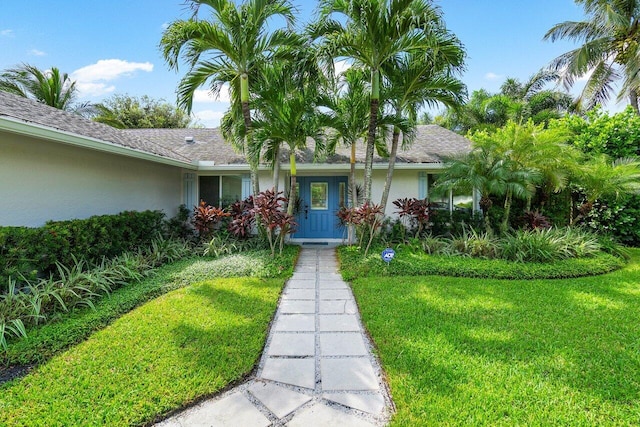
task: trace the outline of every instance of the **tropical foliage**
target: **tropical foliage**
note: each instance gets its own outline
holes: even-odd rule
[[[259,76],[265,64],[288,56],[288,50],[281,47],[295,45],[299,39],[298,35],[286,29],[274,29],[267,31],[268,22],[275,17],[282,17],[289,25],[293,24],[294,18],[291,4],[286,0],[249,0],[237,6],[232,0],[188,0],[188,4],[194,13],[190,19],[173,21],[164,32],[160,44],[164,57],[170,68],[178,70],[181,60],[187,63],[188,70],[178,86],[178,104],[190,112],[196,90],[205,86],[215,95],[219,94],[224,84],[228,84],[232,107],[237,117],[242,116],[244,129],[235,128],[235,142],[241,142],[237,146],[245,151],[252,171],[253,194],[257,195],[259,188],[257,177],[258,158],[247,150],[252,146],[252,120],[249,102],[254,80]],[[200,19],[201,6],[207,6],[206,10],[210,12],[209,19]]]
[[[555,25],[546,33],[545,38],[553,41],[566,39],[582,43],[579,47],[557,57],[551,64],[551,68],[559,73],[562,80],[566,87],[571,88],[577,79],[587,76],[587,80],[579,99],[584,109],[588,110],[608,100],[614,91],[614,82],[621,81],[621,88],[617,99],[628,97],[632,107],[638,114],[638,91],[640,87],[640,53],[638,40],[640,36],[640,2],[636,0],[575,0],[583,7],[588,19],[581,21],[567,21]]]
[[[16,67],[5,70],[0,74],[0,91],[6,92],[36,101],[55,108],[80,114],[91,114],[94,107],[90,104],[77,104],[78,91],[75,81],[71,80],[68,74],[61,72],[56,66],[48,70],[42,70],[32,65],[23,64]]]
[[[114,127],[124,129],[157,128],[187,128],[191,123],[191,119],[183,110],[179,109],[163,100],[158,100],[145,96],[139,97],[127,95],[120,95],[116,94],[99,104],[95,105],[96,113],[92,118],[95,121],[107,124]]]

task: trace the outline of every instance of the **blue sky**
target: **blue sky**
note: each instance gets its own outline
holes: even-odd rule
[[[46,69],[54,66],[71,75],[78,83],[83,101],[98,102],[112,94],[147,95],[174,103],[176,87],[185,70],[169,71],[157,46],[163,30],[173,20],[190,16],[182,0],[142,0],[80,1],[22,0],[3,2],[0,18],[0,71],[25,62]],[[462,77],[470,92],[482,88],[496,92],[507,76],[525,80],[555,57],[574,46],[565,42],[542,42],[543,34],[557,22],[583,19],[582,10],[571,0],[434,0],[442,8],[448,28],[458,36],[467,49],[467,69]],[[223,99],[209,100],[203,90],[194,101],[194,112],[203,126],[216,126],[228,103]],[[317,2],[293,0],[299,10],[299,21],[308,22],[312,16]],[[617,110],[623,107],[611,105]]]

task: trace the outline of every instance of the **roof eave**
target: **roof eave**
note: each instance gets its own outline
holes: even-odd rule
[[[0,118],[0,130],[12,133],[55,142],[94,150],[153,162],[193,170],[197,170],[197,164],[170,158],[154,154],[141,150],[123,146],[106,141],[67,132],[9,117],[4,116]]]

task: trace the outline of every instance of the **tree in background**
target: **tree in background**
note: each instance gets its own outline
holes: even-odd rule
[[[622,86],[618,96],[618,100],[628,96],[631,105],[637,114],[640,114],[638,107],[638,92],[640,88],[640,52],[639,48],[640,32],[640,0],[576,0],[576,4],[582,4],[588,20],[578,22],[568,21],[557,24],[546,33],[544,38],[553,41],[566,39],[583,43],[580,47],[559,56],[552,61],[551,67],[561,75],[565,87],[571,88],[577,79],[587,76],[587,81],[578,100],[584,109],[588,110],[608,100],[614,91],[613,83],[617,80],[622,80]]]
[[[107,99],[100,104],[95,105],[96,112],[92,120],[109,125],[117,128],[124,129],[157,128],[185,128],[191,126],[191,119],[187,113],[161,99],[157,100],[147,96],[137,97],[133,96],[116,94]]]
[[[485,130],[492,131],[504,126],[510,120],[520,123],[524,123],[530,119],[536,124],[548,124],[551,119],[559,118],[575,108],[573,100],[569,94],[565,92],[546,88],[549,83],[556,81],[558,77],[557,73],[546,70],[540,70],[524,82],[514,78],[506,78],[499,93],[492,94],[482,89],[473,92],[467,104],[461,108],[449,109],[441,116],[436,118],[436,122],[447,128],[462,134],[472,131]]]
[[[0,91],[2,91],[33,100],[58,109],[83,115],[93,113],[93,106],[87,103],[81,104],[74,103],[78,96],[78,90],[74,81],[72,81],[67,73],[62,73],[58,68],[53,67],[49,70],[42,70],[27,63],[16,67],[5,70],[0,75]]]

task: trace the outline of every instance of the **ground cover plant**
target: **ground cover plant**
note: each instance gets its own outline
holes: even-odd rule
[[[354,280],[352,286],[365,324],[375,343],[377,351],[390,384],[397,411],[390,425],[396,426],[439,425],[640,425],[640,327],[636,319],[640,308],[640,250],[633,249],[629,264],[621,270],[601,276],[558,280],[513,280],[477,279],[430,276],[363,277]]]
[[[217,392],[249,373],[258,360],[285,278],[291,274],[298,248],[285,247],[283,257],[272,258],[269,250],[243,254],[245,263],[257,262],[263,266],[256,274],[275,278],[248,277],[216,278],[217,274],[232,275],[230,268],[224,268],[227,257],[206,260],[198,259],[183,260],[156,277],[148,279],[151,294],[166,288],[180,287],[126,314],[78,345],[44,363],[22,379],[12,381],[0,386],[0,424],[19,425],[139,425],[157,420],[170,411]],[[62,332],[60,325],[53,331],[49,325],[49,332],[43,332],[43,342]],[[114,309],[106,307],[109,299],[119,297],[119,291],[105,300],[106,312]],[[100,312],[103,306],[99,303],[96,312]],[[161,275],[165,281],[157,280]]]

